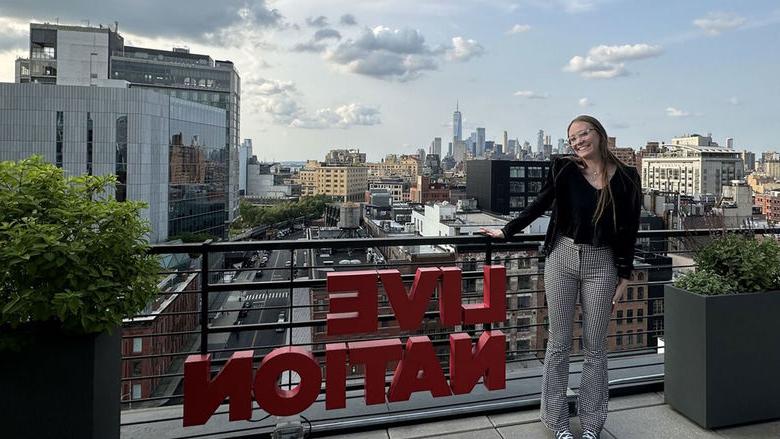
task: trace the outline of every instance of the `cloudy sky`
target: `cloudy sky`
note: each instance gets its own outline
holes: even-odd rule
[[[780,117],[780,48],[780,4],[771,0],[740,1],[514,0],[249,0],[127,1],[49,0],[0,0],[0,81],[13,81],[13,59],[27,54],[28,22],[58,21],[62,24],[108,24],[117,21],[127,44],[166,49],[177,46],[235,62],[242,79],[241,137],[254,139],[254,153],[265,160],[321,159],[330,147],[354,147],[366,151],[372,160],[391,152],[408,153],[427,146],[436,135],[450,141],[452,112],[458,101],[463,115],[465,136],[479,126],[487,129],[487,138],[499,140],[506,129],[511,137],[534,144],[539,128],[556,138],[563,137],[569,119],[584,112],[600,118],[620,146],[640,147],[648,141],[664,141],[685,133],[711,133],[718,143],[733,136],[737,147],[760,151],[780,148],[775,120]]]

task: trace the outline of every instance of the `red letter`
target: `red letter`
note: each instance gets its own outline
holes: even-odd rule
[[[383,340],[356,342],[348,343],[348,351],[350,364],[365,364],[364,377],[365,399],[366,405],[385,403],[385,374],[388,362],[400,360],[402,355],[402,344],[400,339],[387,339]]]
[[[465,333],[450,334],[450,386],[454,394],[465,394],[470,392],[477,383],[480,377],[484,377],[483,383],[488,390],[497,390],[505,388],[506,367],[505,362],[505,335],[500,331],[483,332],[479,339],[475,351],[472,347],[470,336]]]
[[[399,270],[382,270],[378,272],[401,330],[414,330],[418,328],[423,318],[430,299],[436,287],[440,272],[439,268],[417,268],[415,279],[410,293],[405,289]]]
[[[322,377],[319,364],[310,352],[296,347],[286,347],[275,349],[264,357],[256,373],[254,384],[254,396],[260,407],[270,414],[281,416],[290,416],[304,411],[316,400],[320,390]],[[291,390],[283,390],[277,384],[277,380],[282,373],[289,370],[296,372],[300,378],[300,383]]]
[[[430,339],[426,336],[414,336],[407,339],[406,348],[401,361],[396,368],[390,388],[388,398],[389,402],[406,401],[410,398],[411,393],[426,390],[430,391],[433,397],[450,396],[451,392]]]
[[[347,353],[347,347],[345,343],[332,343],[326,345],[326,410],[342,408],[346,407],[346,375]]]
[[[445,267],[441,269],[442,277],[441,288],[439,292],[439,303],[440,321],[443,326],[454,326],[462,323],[461,301],[462,285],[462,280],[461,269],[458,267]]]
[[[485,266],[483,269],[484,276],[483,289],[483,303],[479,304],[467,304],[463,305],[463,320],[465,324],[489,323],[502,322],[506,320],[505,286],[506,278],[506,269],[502,266]]]
[[[233,354],[215,378],[211,381],[210,360],[210,355],[191,355],[186,358],[184,370],[184,394],[183,427],[205,424],[224,400],[229,397],[229,421],[250,420],[252,409],[251,391],[252,371],[252,361],[253,351],[240,351]]]
[[[356,333],[365,333],[376,332],[378,316],[377,303],[377,276],[376,271],[355,271],[351,272],[332,272],[327,274],[326,283],[328,293],[350,291],[350,293],[329,295],[329,305],[331,313],[327,313],[327,335],[344,335]]]

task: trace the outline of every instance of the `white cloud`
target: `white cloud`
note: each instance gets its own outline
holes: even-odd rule
[[[291,81],[281,81],[270,79],[258,78],[252,83],[244,83],[244,89],[248,87],[250,92],[254,91],[262,95],[271,95],[275,94],[296,92],[296,85]]]
[[[632,45],[628,44],[627,45],[613,46],[602,45],[591,48],[589,52],[588,57],[600,62],[613,63],[654,57],[660,55],[663,51],[662,46],[643,44],[636,44]]]
[[[672,117],[686,117],[691,116],[691,113],[686,111],[682,110],[672,107],[668,107],[667,106],[666,111],[667,116]]]
[[[458,36],[452,38],[452,46],[447,49],[447,59],[453,61],[467,61],[474,57],[481,56],[486,51],[478,42],[472,39],[468,39]]]
[[[345,71],[387,80],[409,81],[418,78],[425,70],[438,70],[438,63],[442,54],[452,61],[466,61],[483,53],[484,49],[475,41],[457,37],[452,38],[452,44],[444,47],[430,48],[421,32],[413,29],[393,29],[383,26],[378,26],[371,29],[365,29],[357,39],[349,39],[340,43],[334,48],[326,52],[324,58]]]
[[[741,105],[741,101],[738,97],[734,96],[732,96],[726,101],[730,104],[736,106]]]
[[[288,126],[296,128],[317,129],[339,128],[346,129],[355,126],[368,126],[381,124],[380,111],[376,108],[370,107],[357,103],[351,103],[334,109],[328,108],[318,110],[312,115],[293,119]]]
[[[546,99],[550,96],[549,95],[545,93],[541,94],[533,91],[527,90],[525,90],[515,91],[514,96],[522,97],[530,99]]]
[[[532,26],[525,24],[515,24],[511,29],[506,32],[510,35],[524,33],[530,30]]]
[[[591,48],[586,56],[574,56],[562,70],[577,73],[588,79],[608,79],[622,76],[626,76],[630,74],[625,67],[625,62],[659,56],[663,51],[662,46],[643,44],[611,46],[602,45]]]
[[[711,12],[704,17],[693,20],[694,25],[709,35],[715,36],[725,31],[737,28],[743,25],[748,21],[744,18],[732,13],[716,12]]]
[[[588,98],[584,97],[580,99],[579,98],[578,104],[579,106],[584,108],[589,107],[593,105]]]
[[[434,70],[438,68],[434,54],[426,44],[423,36],[419,31],[411,29],[392,29],[382,26],[378,26],[372,29],[365,29],[359,38],[355,40],[350,39],[340,43],[336,48],[326,52],[325,59],[339,66],[346,71],[378,78],[403,81],[414,79],[420,75],[424,70]]]

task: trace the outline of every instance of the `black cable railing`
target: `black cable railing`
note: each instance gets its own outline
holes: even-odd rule
[[[326,315],[329,305],[324,274],[329,271],[352,270],[399,269],[404,284],[408,289],[415,276],[412,270],[421,267],[456,266],[461,268],[464,287],[462,298],[465,302],[479,301],[483,295],[476,289],[482,277],[481,267],[491,264],[507,264],[507,320],[502,324],[458,327],[475,339],[481,332],[491,328],[503,331],[514,340],[506,349],[506,364],[534,362],[538,366],[543,358],[546,329],[546,303],[542,286],[544,256],[537,253],[543,234],[518,235],[510,242],[494,241],[482,236],[374,238],[232,242],[212,242],[152,246],[152,254],[188,254],[193,262],[190,266],[161,270],[161,276],[196,275],[182,290],[161,292],[161,296],[176,297],[169,304],[181,298],[192,298],[183,307],[148,311],[128,321],[123,334],[123,382],[124,409],[180,404],[182,395],[183,359],[192,354],[212,354],[212,368],[218,369],[234,352],[253,349],[256,362],[277,347],[307,347],[318,360],[323,361],[325,344],[337,341],[363,341],[427,335],[435,346],[448,345],[447,336],[455,330],[437,325],[439,315],[436,296],[432,297],[419,331],[400,331],[387,299],[380,294],[377,335],[363,334],[344,340],[325,335]],[[622,298],[617,309],[642,309],[643,315],[633,315],[630,324],[627,316],[611,315],[609,339],[612,355],[640,355],[659,352],[654,339],[663,335],[663,327],[649,326],[663,317],[663,286],[671,283],[673,270],[693,268],[695,264],[668,263],[661,260],[641,267],[629,286],[635,289],[643,287],[642,297]],[[324,249],[330,254],[341,250],[384,249],[399,246],[445,246],[456,251],[440,261],[384,261],[378,264],[362,260],[357,264],[324,263],[319,254]],[[690,255],[695,249],[682,242],[689,238],[713,235],[711,230],[640,231],[637,242],[663,251],[637,253],[646,256]],[[250,255],[262,252],[290,252],[283,266],[249,265]],[[583,357],[579,346],[582,321],[575,317],[572,358],[576,362]],[[360,390],[361,373],[349,374],[349,390]],[[242,255],[240,265],[232,268],[224,262],[227,254]],[[737,230],[755,234],[779,234],[780,229]],[[437,352],[446,374],[448,352]],[[271,334],[273,342],[258,344],[256,337]],[[243,334],[254,336],[250,344],[236,342]],[[303,250],[307,262],[303,265],[295,254]],[[629,335],[621,329],[631,330],[632,343],[620,343]],[[223,282],[226,273],[232,273],[232,282]],[[122,426],[136,425],[140,422],[127,420]],[[251,313],[257,322],[248,322],[246,318]],[[286,386],[293,386],[289,373]],[[167,417],[161,420],[177,420],[181,417]],[[679,241],[673,248],[669,245],[671,240]],[[270,314],[271,320],[258,321]],[[275,261],[284,260],[279,253]],[[136,351],[138,342],[144,347]]]

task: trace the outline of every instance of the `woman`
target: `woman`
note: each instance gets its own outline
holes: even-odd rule
[[[579,295],[582,309],[584,359],[578,404],[584,439],[597,439],[607,417],[608,386],[607,367],[607,333],[610,316],[616,303],[626,290],[633,266],[633,253],[638,227],[641,198],[640,178],[635,168],[624,165],[609,151],[607,133],[599,121],[592,117],[583,115],[574,119],[568,126],[569,143],[576,155],[554,159],[544,185],[536,199],[502,229],[482,229],[483,233],[495,238],[507,238],[520,231],[550,208],[552,212],[543,250],[547,256],[544,275],[549,319],[549,338],[545,355],[541,404],[541,421],[556,434],[556,439],[573,439],[569,424],[566,391],[568,385],[569,361],[576,301]]]

